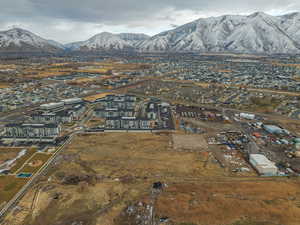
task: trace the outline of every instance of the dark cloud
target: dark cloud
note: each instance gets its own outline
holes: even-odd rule
[[[106,28],[116,32],[132,31],[136,31],[140,30],[150,34],[166,29],[172,28],[172,24],[182,24],[200,17],[215,16],[223,14],[245,14],[257,11],[263,11],[273,14],[281,14],[292,11],[300,11],[300,0],[250,0],[204,0],[11,0],[7,1],[1,1],[0,28],[4,29],[15,24],[30,28],[35,32],[39,32],[44,35],[48,35],[61,41],[68,41],[79,38],[87,38],[90,34],[98,31],[102,31]],[[72,36],[63,34],[72,31]],[[81,28],[81,34],[75,33]]]

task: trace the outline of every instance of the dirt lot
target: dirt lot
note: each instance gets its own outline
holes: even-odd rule
[[[174,149],[179,150],[196,150],[200,151],[202,150],[207,151],[208,147],[207,143],[203,136],[204,135],[183,135],[173,134],[172,137],[173,139]]]

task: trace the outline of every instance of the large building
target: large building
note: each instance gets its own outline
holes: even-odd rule
[[[127,109],[109,108],[98,108],[94,110],[94,115],[95,117],[104,118],[121,117],[133,117],[135,113],[136,112],[132,109]]]
[[[45,124],[25,124],[19,123],[21,124],[7,124],[4,129],[4,135],[1,140],[19,141],[32,142],[40,141],[38,142],[54,142],[55,140],[59,135],[61,131],[61,126],[58,124],[53,123]]]
[[[60,102],[62,102],[66,105],[79,104],[83,103],[83,100],[80,98],[71,98],[69,99],[65,99]]]
[[[148,102],[144,101],[137,104],[137,98],[132,95],[108,95],[100,101],[98,101],[100,106],[94,110],[94,116],[105,119],[105,128],[108,129],[137,130],[139,129],[144,130],[161,129],[172,128],[172,117],[169,103],[161,103],[160,100],[154,100],[152,99]]]
[[[84,104],[79,104],[69,108],[67,108],[59,110],[52,112],[42,111],[34,113],[31,116],[31,121],[35,123],[70,123],[75,120],[79,120],[83,113],[85,112],[86,108]]]
[[[56,103],[52,103],[44,104],[40,106],[40,109],[45,110],[49,110],[47,111],[54,110],[58,110],[63,109],[64,105],[64,103],[62,102],[58,102]]]
[[[61,100],[60,102],[56,102],[44,104],[40,105],[40,109],[46,111],[57,111],[61,110],[65,108],[65,106],[75,105],[78,104],[82,104],[83,102],[84,101],[80,98],[73,98],[69,99]]]
[[[131,95],[107,95],[106,97],[98,101],[101,103],[101,104],[103,108],[109,108],[126,109],[134,109],[135,107],[137,98],[135,96]]]
[[[115,118],[107,118],[105,124],[107,129],[122,129],[126,130],[135,129],[153,129],[155,125],[154,121],[153,121],[146,119],[131,117],[117,117]]]
[[[250,154],[249,160],[252,166],[257,170],[260,175],[269,176],[276,176],[278,172],[278,169],[273,162],[272,162],[263,155],[261,154]]]

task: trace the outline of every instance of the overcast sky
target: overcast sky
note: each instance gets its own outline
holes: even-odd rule
[[[153,35],[166,30],[202,17],[217,16],[225,14],[250,14],[257,11],[262,11],[272,15],[279,15],[296,11],[300,11],[300,0],[1,0],[0,7],[0,30],[4,30],[16,27],[27,29],[47,39],[52,39],[64,43],[85,40],[98,33],[105,31],[114,33],[127,32],[135,32]]]

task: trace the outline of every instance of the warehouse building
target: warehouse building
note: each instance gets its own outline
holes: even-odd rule
[[[260,154],[250,154],[249,160],[252,166],[257,170],[260,175],[267,176],[276,176],[278,172],[278,168],[276,167],[274,163],[267,159],[264,155]]]

